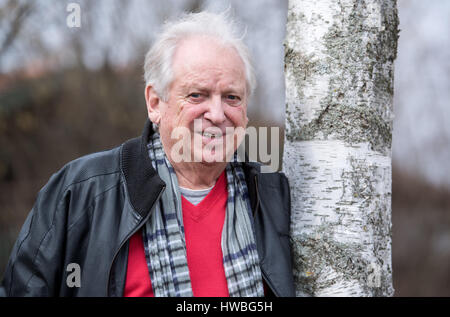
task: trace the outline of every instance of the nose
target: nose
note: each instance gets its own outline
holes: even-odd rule
[[[222,100],[221,96],[213,96],[210,101],[209,103],[207,112],[204,114],[204,118],[209,120],[210,121],[215,125],[223,123],[226,119],[226,118],[223,107]]]

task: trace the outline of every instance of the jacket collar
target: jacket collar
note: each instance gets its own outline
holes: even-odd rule
[[[137,138],[132,139],[124,143],[121,153],[121,167],[125,180],[127,190],[130,198],[130,202],[135,211],[139,213],[143,218],[147,215],[163,189],[165,185],[156,172],[153,167],[146,147],[150,137],[154,132],[151,123],[147,120],[142,136]]]

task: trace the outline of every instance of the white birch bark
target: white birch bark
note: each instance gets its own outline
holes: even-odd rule
[[[289,0],[285,49],[286,105],[286,127],[283,169],[290,181],[292,205],[291,243],[294,256],[294,272],[297,296],[393,296],[391,253],[391,146],[393,111],[393,66],[396,55],[398,34],[397,0]]]

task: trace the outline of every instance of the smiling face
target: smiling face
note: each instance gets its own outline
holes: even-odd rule
[[[211,164],[225,162],[236,149],[242,139],[234,129],[239,128],[237,132],[243,132],[248,122],[247,113],[247,93],[244,63],[235,49],[224,45],[212,38],[196,36],[186,39],[178,45],[172,60],[173,80],[169,88],[169,99],[165,102],[158,98],[151,88],[147,87],[146,96],[150,119],[154,122],[159,123],[159,131],[166,154],[171,162],[175,161],[173,155],[175,146],[182,134],[188,144],[189,155],[194,161]]]

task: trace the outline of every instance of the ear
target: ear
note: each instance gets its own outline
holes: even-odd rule
[[[148,114],[148,116],[150,120],[151,121],[157,125],[159,125],[159,124],[161,120],[161,114],[160,110],[161,100],[152,85],[147,85],[145,88],[145,97]]]

